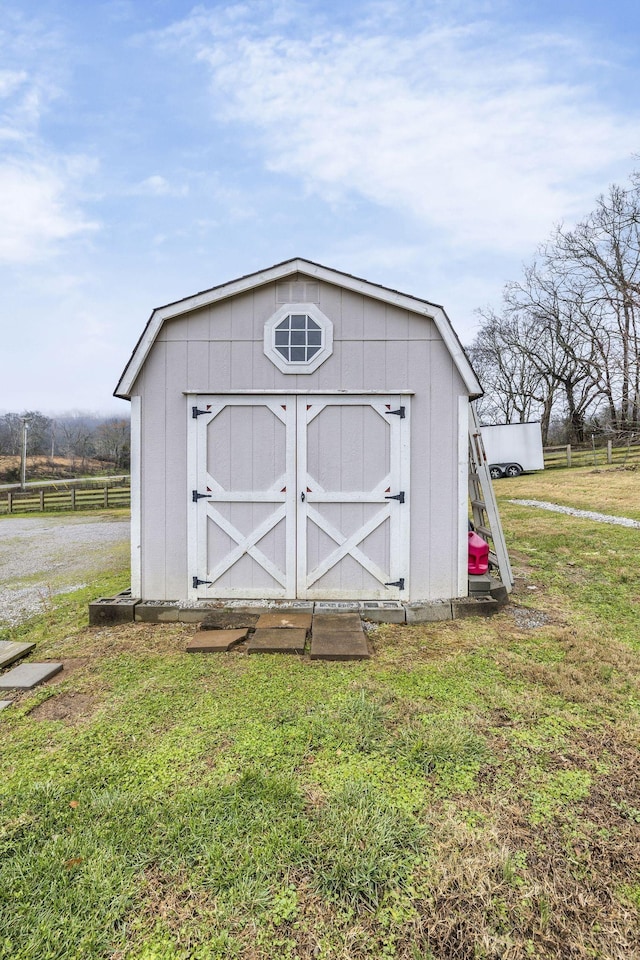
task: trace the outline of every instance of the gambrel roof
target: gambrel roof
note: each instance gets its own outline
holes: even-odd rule
[[[450,353],[471,398],[482,396],[483,391],[466,354],[443,308],[429,302],[301,258],[294,258],[155,309],[152,313],[114,392],[115,397],[130,399],[132,387],[165,321],[174,318],[275,281],[280,281],[296,274],[302,274],[395,306],[425,317],[433,321]]]

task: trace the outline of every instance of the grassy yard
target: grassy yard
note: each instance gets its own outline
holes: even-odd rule
[[[4,633],[4,639],[36,639],[38,656],[65,659],[60,680],[24,697],[0,715],[0,957],[15,960],[223,960],[365,960],[519,960],[523,958],[632,958],[640,956],[640,779],[639,770],[640,532],[512,505],[510,497],[528,497],[638,517],[639,474],[612,468],[527,477],[496,484],[518,584],[511,605],[495,617],[419,626],[382,626],[370,632],[374,657],[363,664],[314,663],[287,656],[187,655],[182,650],[195,627],[178,625],[87,628],[88,599],[127,586],[127,571],[115,568],[89,590],[54,599],[39,618]]]

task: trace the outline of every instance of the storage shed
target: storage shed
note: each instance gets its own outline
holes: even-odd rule
[[[293,259],[154,310],[114,393],[132,402],[132,593],[147,600],[254,599],[431,601],[467,595],[468,465],[468,401],[483,391],[442,307],[303,259]]]

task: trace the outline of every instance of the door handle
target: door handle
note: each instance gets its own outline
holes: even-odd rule
[[[301,502],[305,503],[305,493],[303,492],[301,492]]]

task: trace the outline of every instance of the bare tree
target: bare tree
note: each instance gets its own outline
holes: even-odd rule
[[[569,290],[579,288],[584,304],[594,311],[599,321],[589,329],[600,360],[602,385],[608,396],[610,414],[619,428],[637,423],[639,415],[640,386],[640,190],[637,185],[627,190],[615,185],[598,199],[596,209],[572,230],[558,229],[552,241],[554,261],[564,272]]]
[[[552,418],[566,422],[568,439],[584,440],[586,420],[604,419],[616,430],[637,428],[640,417],[640,174],[635,174],[628,190],[615,186],[598,199],[596,209],[571,230],[558,227],[535,261],[524,269],[522,280],[506,285],[501,312],[484,311],[481,329],[469,350],[487,394],[482,403],[482,415],[511,422],[539,415],[545,441]]]
[[[23,422],[26,417],[29,423],[27,438],[29,455],[39,455],[46,451],[51,428],[51,419],[37,411],[26,411],[22,413],[8,413],[0,417],[0,453],[15,456],[19,455],[21,450]]]
[[[20,415],[16,413],[6,413],[0,417],[0,453],[6,455],[15,456],[20,455],[22,430],[22,424]]]
[[[480,314],[483,318],[482,326],[469,350],[470,359],[476,369],[485,393],[478,406],[481,419],[485,422],[525,422],[538,418],[542,420],[545,437],[553,402],[553,384],[544,374],[540,367],[532,363],[527,351],[522,349],[522,344],[527,343],[535,331],[528,329],[528,319],[525,314],[512,311],[509,316],[488,311]]]
[[[129,421],[117,418],[110,418],[99,426],[95,435],[95,447],[97,456],[112,463],[116,469],[128,468],[130,456],[130,428]]]
[[[60,425],[63,439],[63,448],[66,455],[71,461],[72,469],[76,469],[78,458],[80,462],[80,470],[85,468],[87,459],[93,451],[93,431],[85,418],[81,416],[64,418],[58,421]]]
[[[585,419],[601,392],[599,384],[597,351],[589,333],[596,309],[586,304],[580,291],[566,289],[564,275],[557,270],[557,264],[552,261],[542,266],[536,262],[525,268],[522,282],[508,284],[505,293],[505,309],[508,316],[518,318],[522,334],[512,349],[518,349],[538,374],[546,388],[541,398],[543,438],[547,438],[553,407],[560,408],[569,426],[571,439],[583,441]]]

